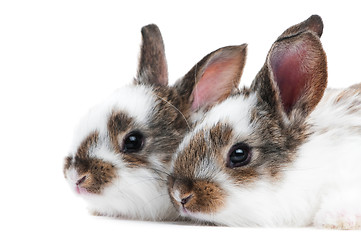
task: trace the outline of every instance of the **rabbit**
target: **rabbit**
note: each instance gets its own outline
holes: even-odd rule
[[[228,97],[239,82],[246,59],[247,45],[231,46],[221,48],[207,55],[172,86],[168,86],[168,73],[163,41],[159,28],[155,24],[142,27],[142,41],[137,75],[132,84],[122,87],[103,102],[92,108],[83,118],[76,129],[69,153],[65,159],[63,170],[64,175],[71,188],[88,203],[90,212],[96,215],[116,217],[139,220],[176,220],[179,216],[169,199],[166,182],[166,177],[169,171],[171,157],[184,135],[191,127],[196,115],[212,106],[212,104]],[[209,92],[205,90],[211,84],[218,88],[218,93],[208,97]],[[207,102],[202,102],[207,95]]]
[[[265,63],[250,86],[244,88],[213,106],[184,138],[173,157],[171,165],[171,173],[168,179],[168,189],[171,200],[182,216],[202,222],[209,222],[217,225],[230,226],[265,227],[307,227],[342,229],[360,229],[361,223],[361,85],[355,85],[346,89],[327,89],[327,59],[320,40],[323,30],[323,22],[319,16],[313,15],[306,20],[287,29],[273,44],[267,56]]]

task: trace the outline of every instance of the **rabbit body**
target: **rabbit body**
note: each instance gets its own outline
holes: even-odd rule
[[[319,16],[311,16],[309,19],[286,30],[272,46],[264,65],[249,88],[245,88],[221,102],[208,111],[192,132],[186,135],[173,157],[171,172],[168,182],[169,192],[174,205],[183,216],[227,226],[313,226],[343,229],[357,229],[361,227],[361,93],[357,85],[347,89],[326,89],[327,81],[326,57],[319,40],[323,26]]]

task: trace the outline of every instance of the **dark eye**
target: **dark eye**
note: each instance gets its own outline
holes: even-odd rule
[[[249,163],[251,158],[251,152],[249,146],[243,143],[238,143],[231,148],[228,154],[227,167],[232,168],[243,166]]]
[[[139,151],[142,149],[144,142],[144,137],[140,132],[136,131],[132,132],[131,132],[124,138],[123,145],[123,151],[127,153],[130,153]]]

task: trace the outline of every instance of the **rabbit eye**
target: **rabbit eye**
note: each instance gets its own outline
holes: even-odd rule
[[[133,131],[135,132],[131,132],[124,138],[123,143],[123,152],[128,153],[137,152],[141,150],[144,144],[144,138],[143,134],[137,131]]]
[[[228,154],[227,165],[227,167],[232,168],[240,167],[245,165],[249,163],[251,158],[251,151],[249,146],[243,143],[238,143],[231,148]]]

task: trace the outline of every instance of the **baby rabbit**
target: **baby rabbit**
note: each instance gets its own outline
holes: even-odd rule
[[[192,132],[186,135],[174,156],[171,168],[172,173],[168,179],[169,195],[182,216],[228,226],[311,226],[342,229],[359,229],[361,225],[361,88],[358,84],[351,88],[342,90],[326,90],[327,80],[326,56],[319,39],[323,30],[323,23],[319,16],[314,15],[305,21],[289,28],[274,42],[268,54],[264,65],[249,88],[245,88],[221,102],[208,111],[203,120],[199,122]]]
[[[168,79],[167,66],[163,42],[160,31],[156,25],[149,25],[142,28],[142,41],[138,73],[132,85],[125,86],[117,91],[102,103],[94,107],[83,119],[76,130],[71,150],[65,159],[64,170],[65,177],[73,190],[88,202],[91,211],[95,214],[145,220],[173,220],[179,216],[172,205],[167,192],[166,177],[169,170],[171,157],[187,130],[191,127],[189,121],[192,116],[193,120],[199,112],[210,107],[214,103],[226,98],[238,84],[245,63],[246,45],[225,47],[211,53],[205,57],[172,87],[168,86]],[[217,92],[210,97],[208,89],[209,85],[217,86]]]

